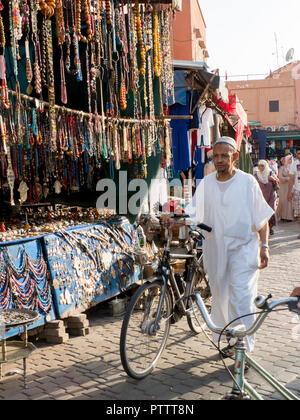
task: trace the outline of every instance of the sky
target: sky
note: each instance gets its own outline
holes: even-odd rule
[[[261,74],[267,76],[270,72],[286,64],[285,58],[290,47],[295,49],[293,61],[300,60],[300,0],[294,0],[198,0],[207,26],[207,47],[210,57],[207,61],[211,71],[218,67],[222,76],[227,72],[228,80],[238,80],[247,79],[247,75]],[[278,56],[276,50],[276,37],[278,48]],[[249,79],[258,78],[250,76]]]

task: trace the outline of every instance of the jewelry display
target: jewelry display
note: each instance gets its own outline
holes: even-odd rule
[[[135,248],[138,243],[134,229],[129,223],[125,223],[111,211],[51,203],[66,203],[68,198],[80,201],[83,193],[95,192],[100,177],[117,178],[118,172],[126,168],[129,180],[135,177],[148,179],[148,159],[161,153],[161,159],[171,166],[170,131],[170,120],[158,118],[164,109],[155,109],[154,105],[162,102],[162,93],[171,101],[174,95],[174,83],[172,73],[170,18],[172,11],[166,3],[132,0],[13,0],[4,2],[0,1],[0,184],[1,206],[0,247],[0,309],[15,307],[37,310],[45,314],[49,313],[52,303],[50,284],[54,289],[53,297],[61,307],[89,307],[92,302],[118,294],[139,278],[135,263]],[[43,251],[32,257],[25,245],[26,241],[43,242]],[[11,241],[22,242],[17,257],[10,249]],[[73,99],[82,95],[80,104]],[[8,55],[7,40],[10,48]]]
[[[50,286],[47,276],[47,267],[40,248],[39,254],[36,260],[32,259],[25,249],[20,247],[17,257],[13,257],[7,247],[0,248],[0,310],[5,310],[13,307],[21,309],[40,310],[45,314],[50,310],[52,303],[52,298]]]
[[[138,242],[135,231],[122,221],[110,223],[102,223],[85,228],[77,229],[59,230],[55,235],[51,235],[45,238],[47,253],[54,290],[55,299],[59,302],[61,309],[72,306],[88,309],[91,303],[126,289],[135,269],[134,260],[134,250]]]

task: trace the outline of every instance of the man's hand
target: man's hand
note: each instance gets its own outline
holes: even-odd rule
[[[294,289],[291,295],[291,297],[296,297],[300,296],[300,287],[298,287]],[[300,301],[297,305],[297,306],[300,311]]]
[[[181,227],[186,225],[184,224],[186,224],[184,219],[175,219],[168,216],[162,216],[162,224],[164,227],[172,229],[172,228],[176,228]]]
[[[293,193],[288,193],[288,200],[290,203],[293,199]]]
[[[260,251],[260,259],[261,263],[260,264],[259,269],[262,270],[267,267],[268,267],[269,262],[270,258],[269,253],[269,249],[265,247],[262,247]]]

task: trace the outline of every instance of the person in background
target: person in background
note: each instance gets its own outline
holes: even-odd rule
[[[213,158],[213,150],[211,150],[207,153],[208,161],[205,165],[204,170],[204,176],[206,176],[216,171],[216,169],[214,165]]]
[[[273,159],[269,161],[269,166],[272,172],[272,174],[276,174],[274,175],[278,176],[278,164],[276,160],[278,158],[274,159]]]
[[[299,229],[300,227],[300,148],[299,146],[296,150],[296,160],[293,162],[290,173],[290,177],[288,187],[288,200],[293,203],[294,216],[298,219]],[[297,239],[300,239],[300,235],[298,235]]]
[[[278,173],[279,181],[279,200],[277,209],[276,213],[278,218],[279,219],[285,222],[292,222],[294,219],[293,213],[292,202],[288,200],[288,186],[290,175],[290,168],[293,161],[293,155],[287,155],[281,159],[281,165],[279,169],[279,175]]]
[[[260,160],[258,163],[258,170],[254,177],[258,182],[264,197],[269,206],[275,211],[276,209],[276,205],[277,195],[275,185],[279,181],[276,175],[271,175],[271,170],[266,160]],[[274,213],[273,216],[269,220],[270,235],[274,235],[274,228],[276,225],[276,218]]]

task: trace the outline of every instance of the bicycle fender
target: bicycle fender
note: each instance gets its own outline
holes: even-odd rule
[[[150,284],[156,282],[154,281],[158,281],[162,284],[164,283],[163,278],[161,276],[155,275],[150,277],[144,282]]]

